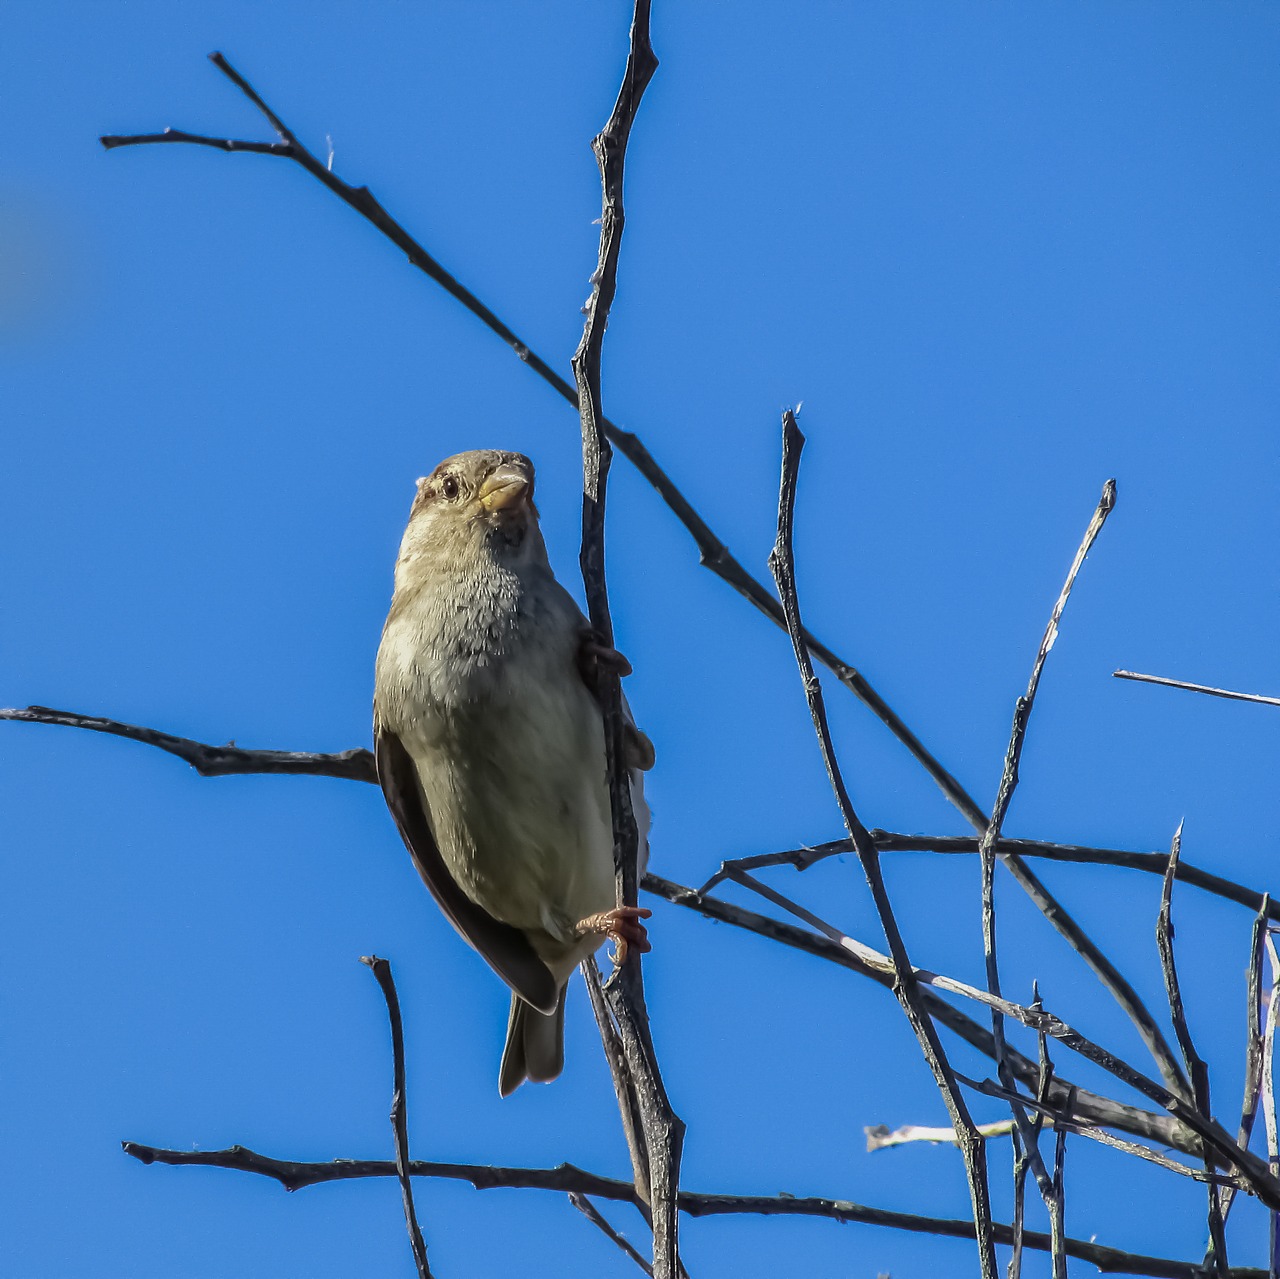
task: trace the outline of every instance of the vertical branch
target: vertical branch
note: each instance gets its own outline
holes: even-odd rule
[[[1266,946],[1271,978],[1267,1014],[1263,1036],[1262,1081],[1262,1103],[1268,1151],[1269,1166],[1272,1176],[1280,1175],[1280,1143],[1278,1139],[1274,1089],[1274,1047],[1278,1008],[1277,983],[1280,979],[1280,960],[1269,929]],[[1280,1279],[1280,1213],[1273,1208],[1269,1214],[1269,1273],[1272,1279]]]
[[[396,1170],[401,1190],[407,1228],[419,1279],[432,1279],[428,1263],[426,1247],[417,1218],[410,1175],[410,1164],[407,1129],[407,1109],[403,1031],[398,997],[388,960],[376,956],[365,956],[360,960],[371,969],[384,995],[391,1029],[393,1056],[393,1096],[390,1117],[395,1137]]]
[[[1207,1065],[1195,1049],[1186,1018],[1173,948],[1174,930],[1171,914],[1172,889],[1180,855],[1182,830],[1181,822],[1173,837],[1170,854],[1164,876],[1156,932],[1158,948],[1173,1028],[1190,1078],[1194,1105],[1207,1120],[1212,1118]],[[1216,1163],[1207,1147],[1205,1153],[1205,1172],[1211,1176],[1207,1186],[1208,1210],[1209,1252],[1217,1274],[1224,1275],[1228,1272],[1223,1215],[1218,1190],[1211,1179]]]
[[[804,638],[794,574],[793,522],[800,457],[805,440],[790,409],[783,416],[783,448],[777,538],[769,559],[829,780],[873,898],[894,965],[894,989],[920,1045],[949,1113],[968,1179],[983,1279],[995,1279],[997,1274],[984,1143],[973,1122],[931,1020],[921,1000],[920,990],[890,903],[880,867],[878,850],[854,809],[834,752],[821,688]]]
[[[1116,500],[1116,482],[1109,479],[1077,551],[1042,638],[1025,694],[1016,703],[1011,733],[994,808],[980,842],[982,931],[987,989],[994,997],[1001,994],[997,948],[994,882],[996,850],[1019,777],[1019,765],[1029,721],[1045,662],[1055,641],[1062,616],[1079,571]],[[1025,1111],[1018,1103],[1010,1103],[1019,1139],[1036,1173],[1041,1194],[1052,1214],[1053,1190],[1038,1154],[1038,1134],[1031,1126]],[[993,1007],[991,1015],[995,1061],[1001,1084],[1011,1093],[1016,1091],[1016,1082],[1008,1065],[1003,1015]]]
[[[1246,1065],[1241,1114],[1237,1143],[1243,1150],[1248,1148],[1259,1108],[1263,1070],[1264,1016],[1262,993],[1262,978],[1267,922],[1271,907],[1270,894],[1264,894],[1251,934],[1250,957],[1247,973]],[[1224,1229],[1236,1196],[1236,1186],[1225,1186],[1220,1200]],[[1212,1262],[1212,1254],[1206,1254],[1205,1267]]]
[[[605,568],[605,497],[611,450],[601,406],[601,358],[604,334],[615,293],[624,220],[623,189],[626,148],[641,98],[658,65],[649,40],[649,0],[636,0],[630,36],[630,49],[619,94],[608,123],[592,143],[602,183],[602,211],[598,261],[583,336],[572,360],[582,429],[584,489],[581,567],[591,623],[605,645],[613,642]],[[638,949],[634,948],[603,991],[617,1029],[629,1077],[629,1091],[640,1121],[653,1227],[653,1262],[656,1279],[674,1279],[680,1273],[676,1196],[684,1127],[671,1108],[658,1067],[648,1023]],[[631,804],[629,775],[625,763],[620,684],[616,670],[603,670],[600,684],[613,829],[618,906],[635,906],[638,886],[638,836]]]
[[[1065,1189],[1063,1173],[1067,1124],[1057,1126],[1055,1146],[1054,1171],[1047,1188],[1041,1182],[1041,1191],[1050,1219],[1050,1244],[1053,1279],[1067,1279],[1065,1239]],[[1042,1107],[1048,1106],[1054,1071],[1049,1054],[1046,1034],[1042,1031],[1038,1032],[1039,1061],[1039,1078],[1037,1090],[1037,1100]],[[1062,1113],[1069,1117],[1075,1113],[1076,1086],[1070,1084]],[[1033,1008],[1040,1012],[1042,1006],[1038,985],[1033,983]],[[1044,1111],[1039,1111],[1034,1121],[1037,1138],[1043,1122]]]

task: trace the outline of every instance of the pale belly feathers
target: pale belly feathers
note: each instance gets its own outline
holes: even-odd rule
[[[497,919],[527,931],[536,949],[557,968],[575,963],[599,944],[599,938],[577,939],[573,928],[580,920],[615,905],[611,823],[600,708],[578,674],[577,653],[586,623],[571,597],[553,582],[530,595],[516,575],[501,573],[490,580],[455,583],[453,592],[432,591],[408,600],[388,620],[378,655],[379,717],[398,734],[416,762],[428,818],[445,862],[463,892]],[[631,787],[645,860],[648,817],[638,773]],[[466,611],[445,603],[463,591]]]

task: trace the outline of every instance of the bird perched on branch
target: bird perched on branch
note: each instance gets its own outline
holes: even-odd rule
[[[375,755],[381,788],[416,867],[448,919],[514,992],[498,1087],[504,1097],[526,1080],[550,1081],[563,1067],[564,992],[574,967],[610,937],[619,949],[649,949],[640,907],[615,908],[613,843],[602,714],[593,685],[602,663],[629,674],[626,658],[601,642],[551,570],[533,499],[535,469],[523,454],[480,449],[448,458],[419,483],[396,565],[394,593],[377,657],[374,705]],[[640,839],[641,870],[647,855],[648,811],[643,800],[642,773],[653,765],[653,747],[626,715],[625,754]]]

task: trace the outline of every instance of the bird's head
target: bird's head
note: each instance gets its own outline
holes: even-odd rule
[[[460,453],[441,462],[429,476],[419,479],[397,566],[397,586],[410,564],[439,569],[464,568],[493,560],[511,565],[546,561],[546,553],[533,500],[535,467],[523,454],[487,449]]]

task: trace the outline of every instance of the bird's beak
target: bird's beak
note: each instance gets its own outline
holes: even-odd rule
[[[478,493],[479,501],[486,511],[491,513],[519,508],[528,504],[532,490],[532,481],[525,471],[510,465],[501,465],[483,481]]]

